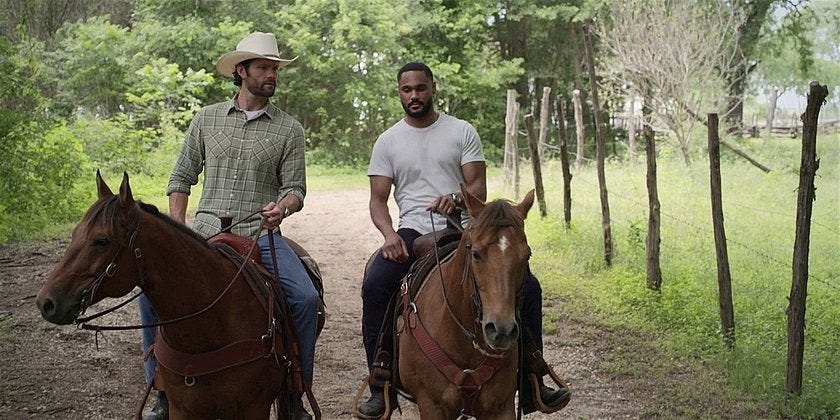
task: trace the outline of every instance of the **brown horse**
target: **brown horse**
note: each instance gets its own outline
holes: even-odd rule
[[[413,300],[408,296],[406,283],[401,291],[403,312],[397,323],[399,352],[398,363],[399,380],[404,390],[415,398],[422,418],[433,419],[454,419],[464,414],[481,419],[514,419],[518,352],[517,344],[521,332],[516,320],[517,295],[523,283],[530,253],[524,230],[524,220],[535,199],[532,189],[517,206],[503,199],[484,203],[462,188],[471,225],[464,233],[453,256],[444,260],[428,274]]]
[[[283,358],[285,351],[282,334],[275,333],[270,317],[234,262],[221,256],[219,250],[185,226],[159,213],[155,207],[134,201],[126,173],[117,196],[113,194],[97,172],[98,198],[75,229],[66,251],[37,295],[36,303],[45,319],[56,324],[75,323],[86,307],[106,297],[121,297],[139,285],[162,320],[173,320],[209,308],[206,312],[159,328],[157,342],[164,340],[170,349],[182,356],[216,354],[223,358],[235,358],[222,370],[213,372],[212,366],[197,366],[202,375],[189,376],[177,373],[159,363],[159,373],[155,380],[166,392],[169,399],[171,418],[268,418],[272,402],[279,399],[287,384],[287,365]],[[197,359],[195,365],[208,362]]]

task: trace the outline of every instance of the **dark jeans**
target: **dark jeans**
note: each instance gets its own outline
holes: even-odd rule
[[[375,356],[378,335],[382,324],[385,318],[388,304],[393,294],[399,289],[401,280],[408,272],[412,263],[418,258],[411,252],[413,243],[421,234],[411,229],[400,229],[397,233],[403,238],[409,250],[409,259],[403,263],[398,263],[384,258],[378,251],[363,281],[362,290],[363,309],[362,318],[362,332],[368,366],[371,367]],[[522,322],[532,337],[541,352],[542,350],[542,304],[541,287],[529,268],[523,286]]]

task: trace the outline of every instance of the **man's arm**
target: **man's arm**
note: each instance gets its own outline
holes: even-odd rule
[[[172,192],[169,196],[169,209],[170,217],[174,220],[179,222],[185,225],[185,216],[189,198],[188,194],[180,192]]]
[[[483,161],[475,161],[462,165],[462,173],[465,180],[467,190],[482,201],[486,201],[487,196],[486,181],[486,163]]]
[[[469,192],[484,202],[487,196],[486,185],[486,165],[484,161],[475,161],[464,164],[461,168],[466,188]],[[452,191],[437,198],[425,209],[429,211],[433,211],[444,214],[452,214],[456,209],[456,207],[463,205],[463,198],[460,191]]]
[[[381,250],[383,257],[386,259],[398,262],[404,262],[408,257],[408,252],[406,244],[393,228],[393,222],[388,207],[388,200],[391,191],[392,179],[384,176],[370,176],[370,198],[369,207],[371,219],[375,226],[382,234],[385,240]]]

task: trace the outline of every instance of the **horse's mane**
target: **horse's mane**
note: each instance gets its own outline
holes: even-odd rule
[[[205,238],[187,226],[174,220],[170,217],[160,212],[156,206],[139,201],[136,201],[143,211],[156,217],[161,221],[191,237],[205,246],[209,247],[209,244]]]
[[[503,199],[497,199],[488,203],[485,209],[481,213],[475,221],[474,226],[476,230],[475,235],[480,236],[495,234],[498,229],[505,227],[511,227],[516,230],[524,230],[524,220],[515,209],[511,201]]]
[[[155,217],[161,221],[195,240],[206,247],[209,247],[207,240],[199,234],[185,225],[174,220],[168,216],[160,212],[156,206],[138,201],[136,202],[142,211]],[[119,206],[119,196],[115,195],[111,195],[97,201],[88,212],[87,216],[87,226],[90,227],[99,217],[102,212],[106,212],[107,220],[111,221],[113,227],[115,220],[116,211]]]

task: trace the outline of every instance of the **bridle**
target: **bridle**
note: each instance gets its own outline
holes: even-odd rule
[[[109,309],[87,317],[81,317],[94,299],[93,298],[105,279],[110,278],[114,276],[118,267],[117,263],[125,249],[133,249],[134,257],[139,278],[138,284],[142,285],[145,277],[142,264],[142,252],[139,247],[134,247],[139,233],[141,215],[141,211],[135,203],[136,210],[134,219],[129,223],[120,223],[128,232],[122,241],[118,250],[102,272],[82,291],[81,298],[80,307],[73,321],[81,328],[85,329],[86,322],[95,319],[122,307],[138,297],[142,293],[137,293],[127,300]]]
[[[142,210],[138,205],[135,219],[128,225],[123,225],[129,232],[123,240],[120,247],[111,261],[100,275],[88,286],[83,290],[81,307],[74,321],[80,329],[91,330],[98,332],[103,331],[128,330],[151,328],[178,323],[196,317],[209,311],[222,299],[241,275],[245,267],[244,263],[240,265],[238,270],[217,298],[205,307],[195,312],[179,317],[150,324],[111,326],[88,324],[88,322],[112,312],[126,305],[144,293],[139,292],[122,302],[112,307],[87,317],[79,318],[85,311],[102,282],[107,278],[113,277],[116,272],[118,260],[125,249],[133,249],[138,276],[138,285],[142,286],[145,281],[145,274],[142,263],[142,253],[139,247],[134,246],[139,233]],[[257,211],[246,216],[230,226],[231,227],[243,222],[261,211]],[[258,237],[263,229],[259,229],[254,235],[251,252],[256,245]]]
[[[471,254],[473,225],[464,230],[449,214],[444,214],[451,224],[461,231],[463,235],[467,235],[466,250],[462,272],[461,284],[463,284],[469,279],[471,284],[472,310],[475,317],[474,322],[476,327],[480,327],[483,316],[483,306],[478,289],[477,275],[473,271],[469,256]],[[508,350],[499,352],[492,349],[486,350],[478,338],[477,334],[465,327],[454,313],[449,302],[446,291],[445,283],[442,272],[441,265],[440,256],[438,252],[434,252],[440,285],[444,300],[444,304],[453,322],[457,325],[461,332],[471,343],[474,349],[486,357],[503,358],[507,356]],[[435,233],[435,243],[437,243],[436,231]]]

